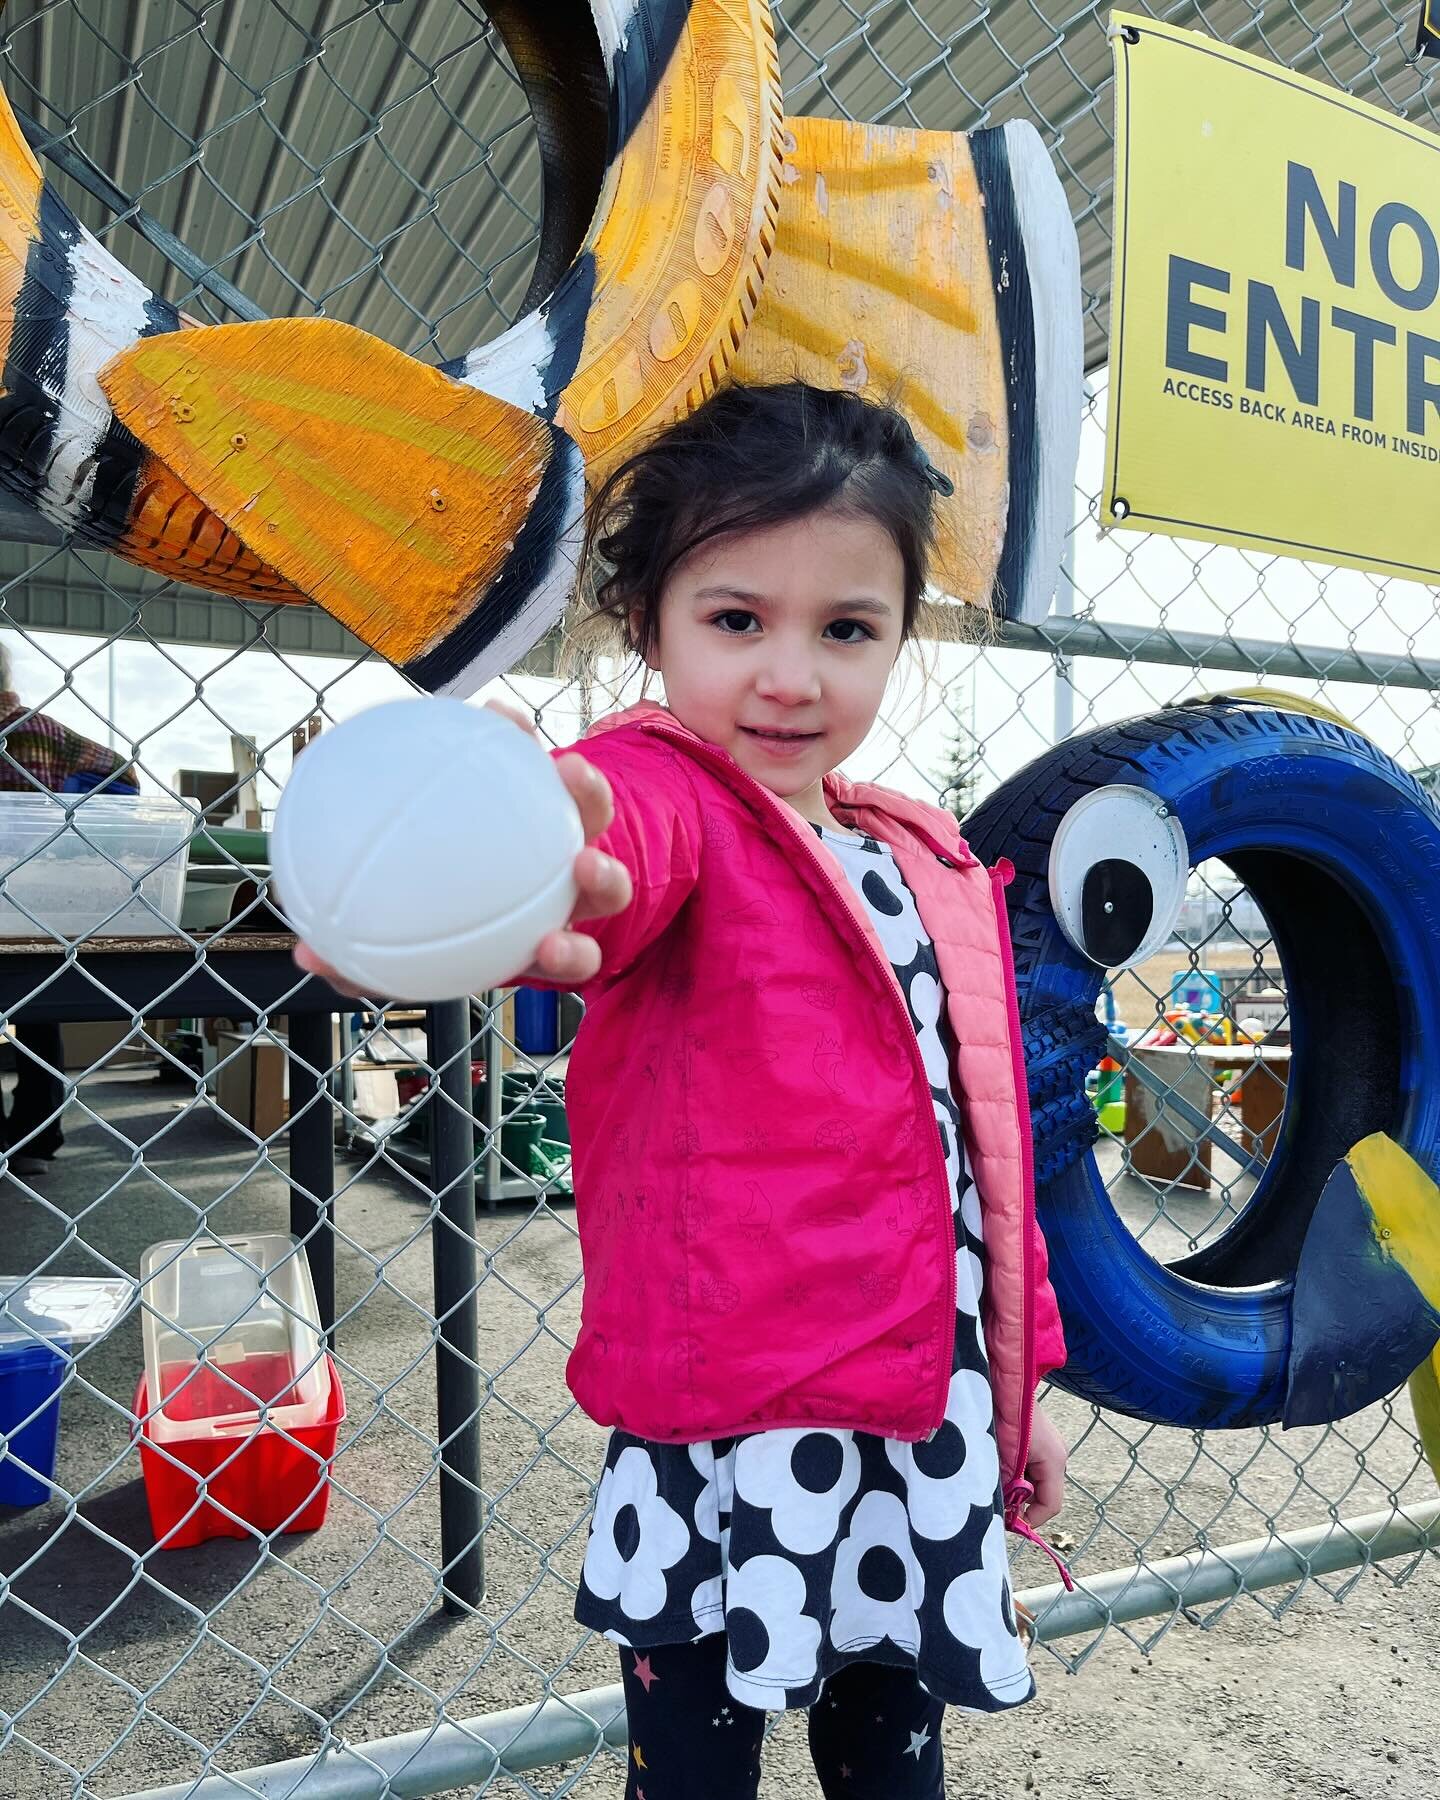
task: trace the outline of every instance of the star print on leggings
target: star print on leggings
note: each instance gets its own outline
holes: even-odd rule
[[[643,1686],[648,1696],[652,1686],[660,1678],[653,1671],[651,1667],[651,1660],[649,1655],[642,1656],[636,1653],[634,1663],[634,1673],[636,1678]]]
[[[632,1754],[637,1768],[645,1768],[648,1766],[645,1762],[640,1746],[637,1742],[633,1747]]]
[[[913,1754],[918,1764],[922,1750],[931,1739],[927,1728],[918,1733],[910,1731],[910,1744],[902,1754]]]

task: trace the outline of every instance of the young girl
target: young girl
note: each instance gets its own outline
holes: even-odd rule
[[[597,724],[559,765],[587,823],[575,928],[547,938],[525,980],[583,989],[588,1004],[566,1079],[585,1302],[567,1379],[583,1410],[611,1428],[575,1613],[618,1644],[630,1727],[627,1800],[739,1800],[756,1793],[765,1711],[803,1706],[822,1792],[852,1800],[940,1800],[943,1705],[990,1713],[1022,1704],[1035,1693],[1009,1590],[1005,1526],[1028,1536],[1061,1505],[1066,1450],[1033,1392],[1066,1355],[1031,1193],[1028,1113],[1000,874],[978,864],[946,811],[834,772],[866,740],[922,600],[938,476],[896,411],[797,383],[722,392],[631,459],[595,497],[589,551],[605,565],[594,605],[662,679],[667,706],[644,702]]]

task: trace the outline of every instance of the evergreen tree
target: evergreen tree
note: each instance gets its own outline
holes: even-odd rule
[[[947,748],[944,763],[936,777],[939,787],[938,802],[962,822],[977,802],[983,774],[981,748],[967,721],[958,712],[952,715],[953,728]]]

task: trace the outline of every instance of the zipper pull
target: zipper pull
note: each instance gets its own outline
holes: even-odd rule
[[[1065,1562],[1053,1548],[1018,1512],[1007,1522],[1010,1528],[1038,1547],[1054,1564],[1060,1575],[1063,1586],[1069,1592],[1075,1591],[1075,1582]]]

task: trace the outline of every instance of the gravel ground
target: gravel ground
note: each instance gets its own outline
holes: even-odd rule
[[[329,1520],[317,1534],[277,1539],[272,1550],[222,1539],[185,1551],[155,1552],[127,1412],[142,1359],[135,1320],[86,1355],[65,1405],[58,1475],[81,1500],[0,1514],[0,1566],[13,1579],[0,1618],[0,1708],[15,1714],[13,1736],[0,1736],[0,1796],[7,1800],[111,1799],[194,1777],[208,1748],[231,1771],[307,1752],[330,1719],[352,1743],[429,1725],[439,1704],[455,1719],[533,1700],[546,1673],[567,1694],[616,1680],[613,1648],[580,1632],[569,1612],[602,1434],[571,1408],[563,1386],[564,1345],[578,1316],[578,1252],[567,1207],[532,1216],[519,1206],[482,1220],[481,1364],[494,1376],[483,1419],[485,1485],[491,1507],[484,1614],[456,1620],[438,1609],[433,1369],[424,1314],[431,1293],[427,1196],[395,1173],[359,1177],[340,1201],[339,1300],[339,1354],[348,1402]],[[1151,1620],[1038,1650],[1039,1700],[999,1720],[946,1720],[950,1795],[1262,1796],[1378,1796],[1430,1800],[1440,1789],[1440,1701],[1418,1675],[1440,1650],[1433,1557],[1246,1596],[1194,1623]],[[1073,1446],[1071,1498],[1057,1528],[1082,1576],[1185,1550],[1202,1530],[1213,1545],[1306,1525],[1435,1497],[1402,1398],[1327,1431],[1193,1435],[1097,1415],[1063,1394],[1047,1402]],[[13,1184],[0,1188],[7,1267],[93,1273],[97,1255],[133,1272],[147,1243],[189,1233],[201,1209],[221,1235],[286,1225],[283,1171],[256,1167],[241,1137],[216,1113],[180,1115],[176,1092],[134,1075],[97,1077],[84,1091],[99,1119],[72,1116],[67,1147],[37,1202]],[[620,1757],[604,1751],[590,1763],[494,1783],[488,1792],[619,1798],[624,1784]],[[767,1748],[763,1796],[816,1795],[801,1717],[781,1718]],[[1050,1565],[1027,1551],[1015,1563],[1021,1589],[1046,1584]],[[1197,1200],[1184,1228],[1199,1233],[1210,1206]],[[146,1167],[131,1166],[131,1143],[147,1143]]]

